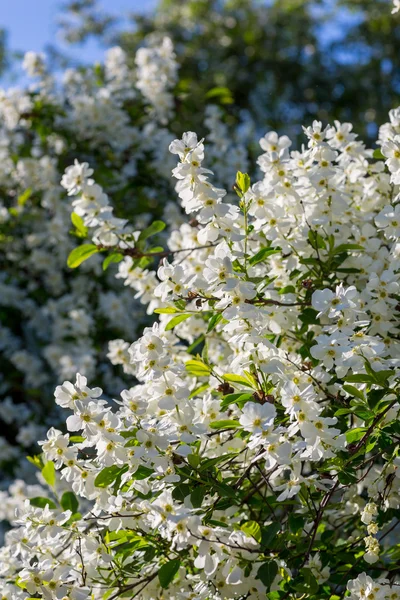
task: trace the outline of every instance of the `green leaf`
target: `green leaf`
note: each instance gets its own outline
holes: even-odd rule
[[[371,376],[375,379],[375,382],[379,385],[383,387],[387,387],[387,380],[395,374],[392,370],[388,370],[374,371],[371,368],[370,372]]]
[[[262,528],[262,545],[268,548],[270,547],[275,539],[281,528],[281,524],[276,522],[274,522],[269,525],[265,527]]]
[[[346,486],[351,485],[357,483],[358,479],[354,472],[344,470],[338,473],[338,479],[341,484]]]
[[[354,412],[354,409],[352,408],[344,408],[340,409],[339,408],[336,412],[335,410],[334,416],[341,416],[350,414]]]
[[[184,501],[186,497],[190,495],[193,487],[187,484],[179,484],[178,486],[173,489],[172,494],[173,499],[182,502]]]
[[[68,267],[73,268],[77,267],[89,258],[94,254],[99,252],[99,248],[93,244],[84,244],[72,250],[68,257],[67,262]]]
[[[315,309],[311,308],[305,308],[299,316],[300,321],[305,325],[310,325],[319,324],[319,320],[317,317],[318,313]]]
[[[374,383],[374,379],[370,375],[364,374],[352,374],[344,378],[344,381],[354,383]]]
[[[336,255],[344,252],[353,251],[359,251],[364,250],[364,247],[358,244],[341,244],[332,250],[331,255]]]
[[[249,537],[253,537],[259,544],[261,541],[261,537],[262,537],[260,525],[255,521],[247,521],[247,522],[242,525],[241,526],[241,530]]]
[[[200,336],[196,338],[190,346],[186,350],[188,354],[193,354],[193,352],[205,339],[205,338],[204,334],[201,334]]]
[[[159,308],[154,310],[154,313],[159,314],[173,314],[179,312],[179,311],[177,308],[173,307],[167,307],[163,308]]]
[[[213,98],[221,96],[226,97],[232,97],[231,91],[226,87],[218,86],[220,87],[215,87],[209,90],[205,95],[206,98]]]
[[[102,265],[103,271],[105,271],[111,263],[118,263],[124,258],[123,254],[122,254],[118,252],[114,252],[105,258]]]
[[[167,588],[172,581],[179,570],[181,563],[181,561],[177,559],[173,559],[168,562],[161,567],[158,573],[159,582],[162,588]]]
[[[321,235],[315,231],[313,230],[309,230],[308,235],[308,239],[312,247],[315,249],[321,248],[322,249],[326,249],[326,245],[325,241]]]
[[[191,317],[193,315],[189,314],[179,314],[171,319],[168,323],[165,328],[165,332],[166,331],[172,330],[175,326]]]
[[[199,471],[201,472],[210,469],[221,462],[227,461],[228,459],[236,455],[233,453],[229,453],[224,455],[204,460],[200,463]]]
[[[186,301],[182,299],[176,299],[178,300],[174,300],[174,303],[177,308],[181,311],[184,311],[186,307]]]
[[[156,220],[148,227],[141,232],[139,236],[138,241],[143,241],[152,236],[157,234],[165,229],[166,225],[163,221]]]
[[[264,260],[268,257],[275,254],[279,254],[281,251],[280,249],[265,247],[260,250],[253,256],[249,259],[249,264],[252,266],[256,265]]]
[[[37,468],[41,469],[43,464],[41,459],[40,456],[34,455],[36,456],[27,456],[26,459]]]
[[[233,374],[225,374],[224,376],[223,374],[223,379],[228,382],[233,383],[241,384],[247,387],[251,387],[253,388],[255,387],[255,383],[250,378],[248,379],[242,376],[237,375]]]
[[[70,436],[70,442],[75,443],[80,443],[84,442],[86,438],[82,436],[76,435],[74,436]]]
[[[60,503],[61,505],[64,510],[69,510],[73,513],[77,513],[78,512],[79,504],[78,500],[73,492],[67,491],[62,495]]]
[[[304,517],[300,515],[293,513],[292,512],[289,516],[289,524],[290,530],[294,533],[295,533],[301,529],[304,525]]]
[[[359,405],[354,407],[353,411],[356,416],[358,416],[365,421],[373,417],[375,415],[368,408],[364,406]]]
[[[218,313],[213,315],[212,316],[209,320],[208,324],[207,333],[210,333],[223,318],[222,315],[222,313]]]
[[[257,578],[260,579],[263,584],[269,589],[273,581],[278,573],[278,567],[277,563],[273,560],[266,562],[261,565],[257,572]]]
[[[377,159],[378,160],[386,160],[386,158],[383,154],[380,148],[376,148],[373,152],[373,158]]]
[[[187,457],[188,463],[195,469],[198,467],[201,461],[201,457],[197,454],[189,454]]]
[[[105,467],[96,477],[94,482],[94,486],[103,488],[107,487],[116,480],[119,475],[121,475],[128,470],[128,465],[125,465],[122,467],[115,465],[111,465],[113,466]]]
[[[364,401],[364,394],[359,390],[355,387],[350,385],[343,385],[343,389],[348,393],[351,395],[356,397]]]
[[[201,377],[208,376],[211,372],[210,368],[206,364],[201,361],[197,360],[190,360],[185,363],[185,369],[189,374],[197,377]]]
[[[279,293],[280,295],[292,293],[296,293],[296,288],[292,285],[287,285],[279,290]]]
[[[43,477],[48,485],[52,487],[55,485],[56,478],[55,471],[55,467],[53,462],[52,461],[48,461],[43,468],[41,472]]]
[[[47,498],[43,497],[34,497],[29,499],[30,504],[35,507],[41,508],[45,508],[46,505],[48,505],[50,509],[56,509],[57,507],[55,503],[51,500]]]
[[[190,399],[198,395],[199,395],[204,391],[208,389],[209,385],[210,384],[206,383],[198,387],[190,394],[188,398]]]
[[[237,393],[229,394],[223,397],[221,404],[221,411],[224,411],[229,405],[233,403],[237,404],[240,408],[248,401],[254,399],[252,393],[247,393],[239,392]]]
[[[347,443],[351,444],[362,439],[364,435],[367,430],[364,426],[360,428],[355,428],[350,430],[346,432],[346,439]]]
[[[300,592],[305,593],[309,595],[315,595],[319,588],[319,585],[314,576],[311,570],[307,568],[300,569],[302,574],[305,581],[295,585],[295,589]]]
[[[193,508],[199,508],[203,505],[204,498],[207,493],[207,487],[205,486],[197,486],[193,491],[190,496],[190,498]]]
[[[137,480],[141,480],[146,479],[154,473],[154,470],[147,467],[143,465],[139,465],[139,466],[135,472],[132,476],[132,479]]]
[[[378,390],[374,389],[369,392],[367,398],[368,404],[371,409],[374,409],[384,397],[387,394],[386,390],[382,390],[382,389]]]
[[[250,179],[249,174],[238,171],[236,177],[236,185],[243,194],[247,192],[250,187]]]
[[[336,272],[345,273],[360,273],[361,271],[360,269],[352,268],[336,268]]]
[[[88,228],[84,225],[84,222],[82,218],[78,214],[73,212],[71,215],[71,221],[75,228],[76,228],[76,232],[79,236],[83,238],[87,236],[88,232]]]
[[[213,429],[234,428],[241,428],[241,425],[239,421],[235,420],[230,420],[226,419],[228,420],[222,420],[211,422],[208,426]]]
[[[32,189],[30,188],[26,189],[21,195],[18,196],[18,205],[22,207],[26,204],[27,200],[31,197],[32,193]]]
[[[222,497],[236,498],[236,493],[234,489],[230,486],[222,482],[215,482],[213,485],[214,489],[218,492],[218,494]]]

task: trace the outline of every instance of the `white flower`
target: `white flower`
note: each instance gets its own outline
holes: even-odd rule
[[[263,404],[263,405],[252,402],[247,402],[243,410],[243,412],[239,420],[245,430],[255,433],[268,429],[273,423],[276,413],[276,409],[274,405],[270,404]]]
[[[375,503],[371,502],[369,502],[364,508],[362,513],[361,516],[361,521],[366,524],[369,525],[378,513],[377,507]]]
[[[325,313],[330,318],[336,318],[342,311],[356,308],[356,304],[353,299],[357,297],[357,291],[354,285],[346,289],[345,289],[342,284],[336,287],[336,291],[334,294],[330,289],[319,290],[315,291],[312,296],[312,307],[319,311],[318,317]]]
[[[73,165],[67,168],[61,180],[61,185],[68,191],[68,195],[75,195],[81,191],[82,187],[93,182],[90,177],[93,173],[93,169],[89,168],[89,164],[85,162],[80,164],[76,158]]]

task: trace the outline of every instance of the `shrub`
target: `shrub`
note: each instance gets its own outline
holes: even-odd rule
[[[171,143],[169,150],[180,158],[173,173],[180,202],[192,225],[171,226],[167,249],[152,248],[151,235],[161,229],[157,221],[139,233],[113,216],[88,164],[77,163],[67,169],[62,181],[93,243],[82,245],[69,256],[73,265],[101,254],[109,261],[118,257],[118,276],[140,293],[143,277],[155,281],[148,262],[161,260],[149,303],[160,318],[133,343],[115,342],[109,357],[136,377],[138,384],[122,391],[115,407],[81,375],[57,387],[54,401],[68,412],[65,434],[52,426],[42,444],[43,455],[33,458],[49,490],[21,505],[2,552],[4,584],[13,597],[73,598],[162,597],[238,598],[339,597],[347,590],[353,599],[396,594],[392,576],[396,573],[398,547],[387,542],[399,521],[398,434],[398,311],[399,293],[397,193],[400,169],[397,109],[380,132],[381,151],[373,153],[357,140],[349,123],[325,127],[317,121],[304,130],[309,146],[301,152],[290,152],[290,139],[269,133],[259,141],[264,152],[257,160],[264,178],[254,183],[246,173],[237,172],[234,195],[212,185],[212,172],[203,167],[204,145],[191,131]]]

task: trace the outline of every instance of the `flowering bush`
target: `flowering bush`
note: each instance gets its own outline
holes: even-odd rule
[[[52,426],[41,443],[43,454],[30,459],[41,471],[41,487],[30,491],[31,500],[19,501],[13,529],[7,533],[0,568],[3,598],[87,599],[144,598],[254,599],[323,598],[338,600],[346,593],[353,599],[398,598],[396,579],[400,546],[390,539],[400,517],[399,422],[399,259],[400,109],[395,109],[380,130],[380,150],[369,151],[346,123],[325,127],[316,121],[304,130],[308,147],[292,152],[290,139],[272,132],[262,137],[258,164],[263,176],[258,182],[239,170],[232,193],[214,185],[212,172],[204,167],[205,147],[193,131],[170,143],[170,152],[180,159],[173,171],[178,198],[188,220],[169,218],[167,247],[151,243],[164,226],[159,220],[140,230],[112,214],[109,198],[98,183],[97,169],[81,161],[67,168],[61,183],[72,198],[76,226],[89,241],[72,250],[67,261],[74,269],[102,257],[105,265],[118,262],[117,277],[160,317],[135,341],[113,340],[108,358],[138,380],[110,401],[81,374],[57,387],[54,402],[66,412],[66,433]]]
[[[117,598],[226,600],[301,599],[397,600],[400,547],[395,537],[400,520],[399,389],[400,242],[400,107],[379,130],[378,149],[369,151],[346,122],[325,127],[319,120],[304,128],[305,145],[297,152],[288,137],[271,131],[261,138],[257,168],[246,161],[251,127],[228,128],[219,109],[206,106],[207,146],[191,130],[171,142],[178,66],[169,37],[138,50],[132,70],[120,48],[110,50],[103,68],[69,72],[61,89],[51,78],[41,56],[28,52],[24,62],[28,73],[40,79],[35,89],[10,91],[2,94],[1,245],[0,349],[3,363],[0,417],[11,429],[1,441],[3,466],[11,475],[21,453],[15,442],[27,448],[40,437],[41,453],[29,457],[30,468],[38,470],[38,481],[31,484],[22,464],[16,470],[19,477],[2,496],[1,516],[11,522],[0,555],[1,600],[113,600]],[[58,378],[67,380],[55,388],[55,412],[48,392]],[[171,201],[170,168],[175,181],[176,201]]]
[[[171,198],[170,171],[174,162],[167,150],[174,135],[169,129],[177,100],[178,65],[170,38],[163,38],[159,41],[149,38],[146,45],[138,50],[133,67],[128,66],[126,54],[119,48],[108,50],[104,64],[85,70],[66,70],[62,83],[51,76],[41,55],[27,53],[23,64],[29,75],[37,79],[29,89],[11,89],[0,93],[1,135],[0,265],[0,361],[3,367],[0,374],[0,470],[11,476],[21,457],[33,452],[36,440],[44,436],[49,426],[61,422],[53,400],[54,388],[60,380],[73,377],[78,370],[84,375],[99,381],[107,393],[120,391],[127,385],[122,370],[115,370],[106,358],[108,340],[124,336],[133,342],[139,329],[151,321],[134,295],[112,273],[115,264],[105,271],[98,256],[75,273],[66,263],[66,256],[87,233],[79,217],[80,208],[92,200],[86,198],[71,218],[72,207],[59,181],[66,167],[75,160],[89,160],[104,190],[112,191],[113,207],[107,204],[108,230],[101,233],[102,240],[121,222],[119,216],[134,218],[136,226],[144,228],[154,214],[161,216],[166,207],[166,198]],[[210,160],[224,183],[234,178],[238,163],[246,160],[245,145],[235,142],[235,133],[224,124],[222,111],[211,104],[206,110],[206,123],[214,140]],[[24,459],[19,467],[19,478],[27,478],[29,464]],[[99,188],[92,186],[98,204],[103,206],[106,197]],[[167,210],[166,220],[179,218],[177,208]],[[228,143],[234,151],[228,157],[224,154]],[[149,283],[142,281],[143,294]]]

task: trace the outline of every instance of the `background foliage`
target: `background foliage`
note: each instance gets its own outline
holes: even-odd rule
[[[95,0],[79,0],[67,3],[60,24],[66,39],[75,44],[94,36],[107,46],[117,44],[124,48],[131,58],[147,34],[168,35],[174,40],[180,64],[179,90],[183,102],[179,107],[179,117],[174,130],[179,133],[190,128],[203,133],[202,109],[210,93],[217,95],[213,88],[220,88],[217,99],[225,108],[229,119],[233,120],[243,113],[251,115],[261,132],[271,129],[295,136],[301,132],[300,124],[316,119],[331,122],[335,119],[352,122],[356,131],[367,141],[372,141],[377,132],[377,126],[385,121],[387,113],[397,102],[400,86],[399,75],[400,28],[398,16],[392,16],[390,0],[205,0],[161,0],[156,10],[142,15],[133,14],[131,27],[121,23],[118,16],[100,11]]]

